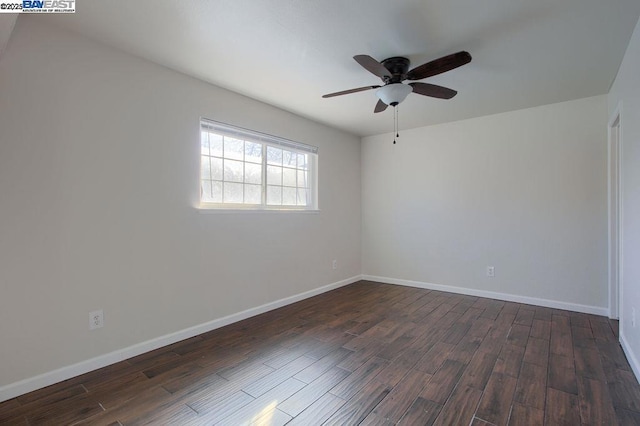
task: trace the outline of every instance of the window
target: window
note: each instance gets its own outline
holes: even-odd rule
[[[289,140],[208,120],[201,119],[201,160],[200,201],[201,208],[263,209],[286,210],[312,210],[317,208],[317,148]]]

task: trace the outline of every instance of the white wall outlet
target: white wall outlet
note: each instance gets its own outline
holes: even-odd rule
[[[635,307],[632,308],[631,323],[633,328],[637,327],[636,326],[636,312]]]
[[[335,270],[338,268],[337,260],[333,260],[332,263],[332,269]]]
[[[89,313],[89,329],[92,330],[96,329],[101,328],[104,326],[104,321],[103,310],[97,310]]]
[[[488,277],[494,277],[495,275],[495,271],[494,266],[487,266],[486,273]]]

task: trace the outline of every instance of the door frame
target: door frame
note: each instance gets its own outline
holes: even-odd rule
[[[623,226],[622,215],[622,135],[622,103],[620,102],[609,119],[608,128],[607,161],[608,227],[608,284],[609,306],[609,318],[618,319],[622,317],[622,275],[623,271],[622,264],[623,260],[622,253],[622,230]]]

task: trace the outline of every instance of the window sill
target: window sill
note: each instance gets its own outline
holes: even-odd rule
[[[316,214],[320,213],[320,209],[286,209],[244,208],[218,208],[206,207],[200,206],[202,207],[196,207],[198,213],[203,214],[264,214],[262,213],[271,214],[285,214],[289,213],[308,214]]]

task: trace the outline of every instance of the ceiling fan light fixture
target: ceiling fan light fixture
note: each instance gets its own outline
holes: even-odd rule
[[[386,104],[391,106],[395,106],[402,102],[414,89],[410,86],[405,84],[399,83],[391,83],[393,84],[388,84],[377,90],[376,94],[380,100]]]

